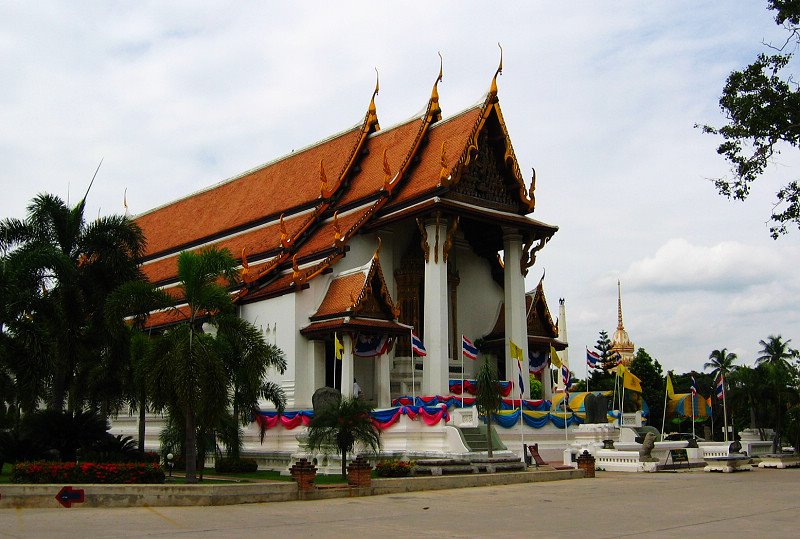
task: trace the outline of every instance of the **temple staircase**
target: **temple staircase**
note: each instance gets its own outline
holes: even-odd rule
[[[487,425],[480,425],[476,427],[456,427],[465,446],[472,452],[486,452],[489,448],[486,435],[487,429]],[[500,439],[494,427],[492,427],[491,434],[492,450],[506,450],[507,448]]]

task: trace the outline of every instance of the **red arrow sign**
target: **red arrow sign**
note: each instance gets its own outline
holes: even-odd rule
[[[70,486],[64,486],[55,496],[56,500],[63,506],[67,508],[71,507],[72,503],[83,503],[85,500],[84,489],[74,489]]]

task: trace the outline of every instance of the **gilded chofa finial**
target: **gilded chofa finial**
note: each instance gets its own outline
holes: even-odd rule
[[[499,65],[495,74],[492,80],[490,91],[491,94],[497,94],[498,90],[497,85],[497,77],[502,74],[503,64],[503,51],[502,47],[498,41],[498,46],[500,49],[500,60]]]
[[[290,240],[284,221],[284,214],[281,214],[280,219],[280,243],[284,248],[288,248],[290,244]]]
[[[242,269],[239,271],[241,280],[246,281],[249,273],[249,264],[246,257],[245,248],[242,248],[242,252],[241,259]]]
[[[377,240],[378,240],[378,244],[373,256],[373,260],[378,261],[379,259],[379,255],[382,243],[382,241],[380,237],[378,235]]]
[[[379,75],[377,67],[375,68],[376,74],[376,83],[374,91],[371,98],[370,104],[368,110],[369,121],[366,123],[370,124],[374,124],[376,129],[380,129],[379,124],[378,126],[377,111],[375,102],[375,98],[379,93]]]
[[[388,161],[387,154],[387,150],[388,149],[384,148],[383,155],[383,170],[385,175],[384,180],[384,189],[389,190],[391,178],[392,178],[391,171]]]
[[[441,110],[439,104],[438,83],[442,81],[443,77],[443,59],[441,52],[437,52],[440,58],[440,69],[432,89],[429,105],[429,115],[433,123],[441,119]]]
[[[342,236],[341,230],[339,226],[338,217],[338,209],[335,213],[334,211],[333,220],[334,240],[334,244],[336,244],[341,240]]]
[[[536,177],[536,172],[534,167],[532,167],[532,176],[529,191],[529,197],[533,205],[535,206],[535,199]]]
[[[439,178],[439,185],[446,185],[449,181],[450,174],[448,167],[448,161],[446,151],[446,141],[443,141],[441,145],[441,151],[440,160],[441,166]]]

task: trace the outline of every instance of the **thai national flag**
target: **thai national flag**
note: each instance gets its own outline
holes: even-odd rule
[[[698,393],[696,381],[693,375],[691,377],[691,388],[690,386],[691,394],[695,397],[696,397]]]
[[[427,352],[421,339],[412,331],[411,336],[411,342],[413,354],[420,357],[426,356]]]
[[[517,360],[518,368],[518,380],[520,398],[521,402],[524,396],[524,383],[522,367],[521,361]]]
[[[724,382],[724,376],[720,375],[717,380],[716,387],[716,395],[718,400],[723,400],[725,395]]]
[[[562,380],[564,385],[566,389],[568,389],[570,384],[571,376],[570,372],[566,365],[562,365],[562,370],[561,368],[562,376]]]
[[[598,368],[598,365],[602,360],[601,356],[595,352],[591,351],[587,347],[586,351],[587,367],[594,369]]]
[[[470,340],[466,336],[462,335],[462,347],[463,355],[473,360],[476,360],[478,355],[478,350]]]

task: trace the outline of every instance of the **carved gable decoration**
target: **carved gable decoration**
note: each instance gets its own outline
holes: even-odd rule
[[[498,160],[490,143],[487,128],[479,134],[477,154],[464,171],[459,181],[450,193],[451,198],[473,203],[477,202],[493,208],[508,211],[516,211],[519,205],[515,196],[511,193],[503,172],[498,165]]]

